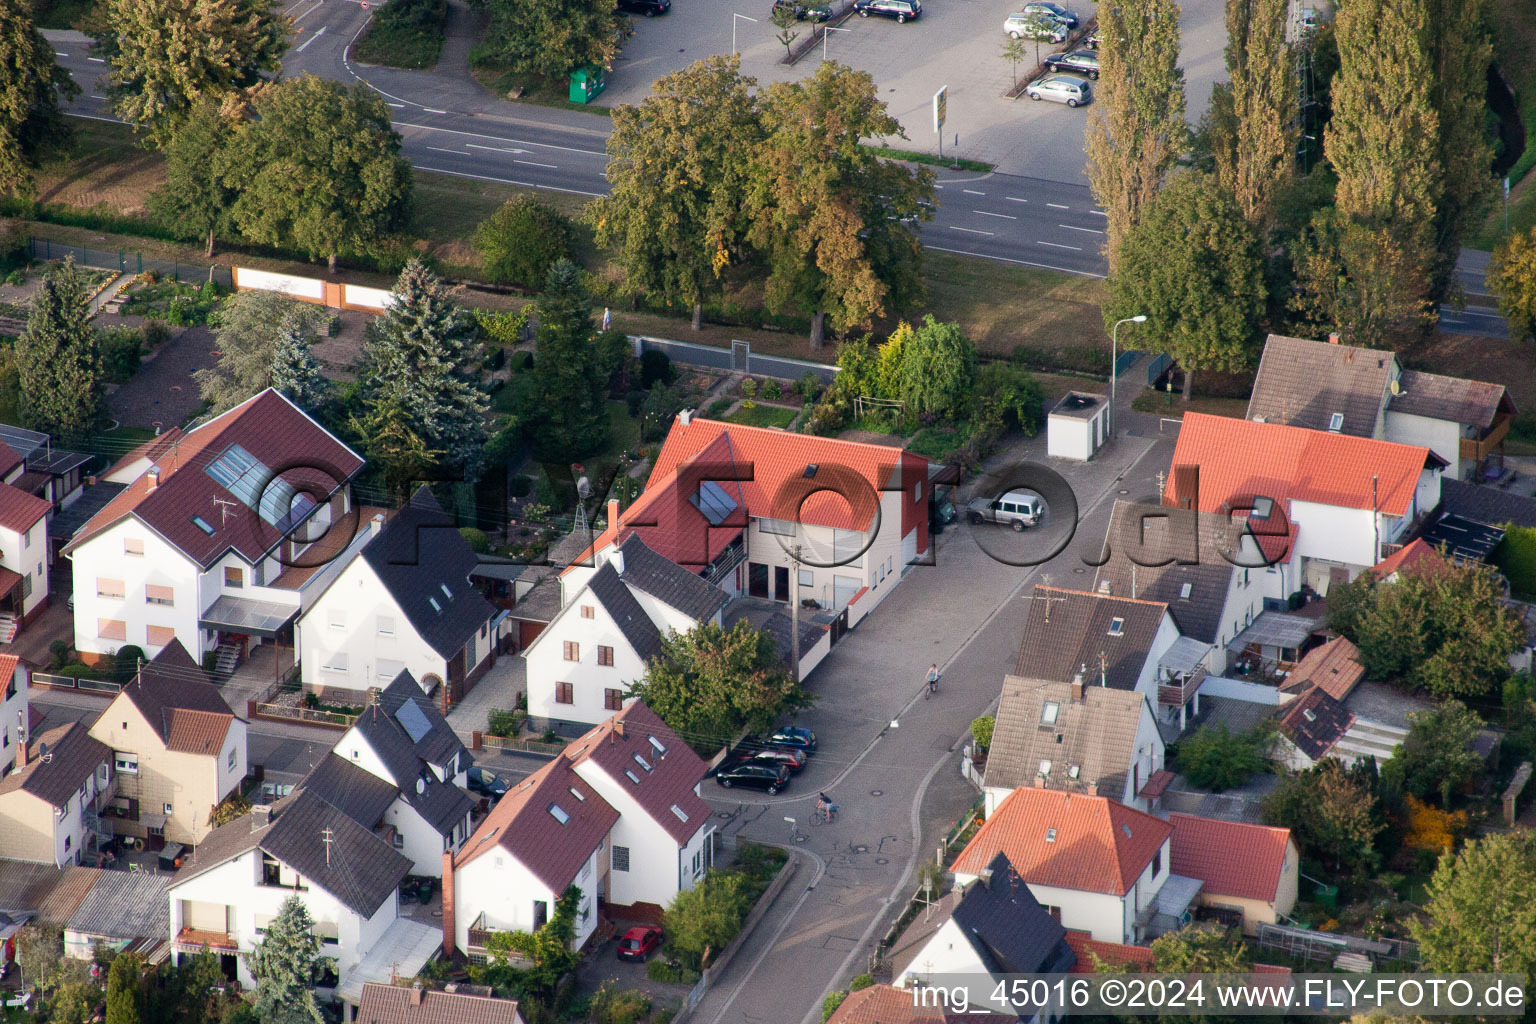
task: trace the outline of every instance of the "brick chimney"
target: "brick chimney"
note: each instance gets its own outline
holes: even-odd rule
[[[1072,701],[1081,702],[1085,700],[1085,686],[1082,672],[1080,671],[1075,674],[1071,684],[1071,691]]]
[[[1098,796],[1098,789],[1097,782],[1093,781],[1088,784],[1086,788],[1086,795],[1093,797]]]
[[[253,805],[251,812],[251,832],[256,831],[270,824],[272,807],[264,804]]]
[[[610,528],[616,527],[619,521],[620,513],[620,502],[616,499],[609,499],[607,502],[607,523]]]
[[[1329,343],[1333,345],[1339,345],[1341,342],[1341,335],[1335,332],[1329,334],[1328,339]]]
[[[444,958],[451,961],[456,951],[456,924],[454,856],[452,851],[444,851],[441,890],[442,927],[443,931],[442,948]]]
[[[384,523],[384,515],[381,513],[377,513],[371,518],[370,525],[371,534],[377,536],[382,530]]]
[[[419,1007],[422,1002],[424,992],[422,982],[416,981],[409,990],[409,1005],[415,1007]]]
[[[1045,777],[1037,775],[1033,781],[1034,788],[1045,788]]]
[[[147,471],[147,490],[152,492],[159,486],[161,471],[159,465],[151,465]]]

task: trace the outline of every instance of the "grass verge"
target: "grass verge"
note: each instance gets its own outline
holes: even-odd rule
[[[798,410],[784,408],[762,404],[758,404],[750,408],[744,407],[727,417],[730,422],[748,426],[779,428],[787,428],[798,413]]]
[[[1132,407],[1136,411],[1174,418],[1181,418],[1187,411],[1238,418],[1245,417],[1248,400],[1240,398],[1213,398],[1196,396],[1186,403],[1180,396],[1171,395],[1150,390],[1145,390],[1132,401]]]
[[[917,151],[903,150],[881,145],[866,144],[863,148],[870,150],[884,158],[928,165],[949,169],[955,169],[981,173],[990,173],[995,169],[995,165],[987,162],[954,157],[941,157],[935,154]]]
[[[516,72],[483,60],[478,60],[471,52],[471,76],[484,88],[502,98],[512,101],[584,112],[606,117],[611,116],[612,109],[592,103],[583,104],[569,101],[569,80],[552,81],[539,76]]]
[[[444,42],[449,8],[445,0],[393,0],[375,12],[365,32],[352,47],[352,57],[364,63],[409,69],[429,69],[437,64]]]

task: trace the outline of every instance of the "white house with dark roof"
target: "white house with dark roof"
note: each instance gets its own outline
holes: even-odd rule
[[[112,791],[111,752],[106,746],[90,736],[82,723],[72,722],[47,730],[14,745],[14,768],[0,780],[0,858],[30,861],[61,867],[77,863],[99,835],[98,815]]]
[[[29,714],[30,666],[14,654],[2,654],[0,658],[0,778],[9,773],[14,767],[17,744],[24,742],[29,734]]]
[[[0,483],[0,643],[10,643],[29,619],[47,606],[51,556],[47,535],[47,520],[54,507],[49,501],[8,483]],[[8,449],[0,457],[0,464],[16,455]]]
[[[505,614],[485,598],[469,578],[477,563],[474,553],[427,488],[423,488],[387,520],[381,511],[366,522],[349,547],[320,572],[320,579],[309,587],[297,627],[305,688],[357,698],[371,688],[389,685],[405,670],[430,694],[446,685],[446,702],[458,701],[495,659],[498,626]]]
[[[153,655],[176,638],[198,663],[209,651],[220,651],[220,671],[229,671],[250,644],[289,635],[308,586],[320,577],[319,569],[351,540],[357,517],[351,503],[350,483],[364,460],[277,391],[270,388],[191,431],[155,447],[121,469],[126,476],[144,462],[146,467],[75,534],[62,550],[73,561],[75,645],[87,662],[131,643]]]
[[[472,758],[437,708],[407,671],[400,674],[373,702],[299,785],[300,789],[320,795],[366,827],[384,835],[395,849],[412,861],[412,874],[440,878],[444,851],[456,852],[468,837],[474,802],[463,788]]]

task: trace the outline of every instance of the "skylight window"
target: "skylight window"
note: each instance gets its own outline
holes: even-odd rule
[[[682,822],[687,823],[689,819],[687,813],[675,803],[671,805],[671,810]]]
[[[1052,769],[1052,761],[1048,760],[1041,760],[1039,767],[1039,774],[1043,777],[1047,777]]]
[[[1045,839],[1048,842],[1055,843],[1058,832],[1056,828],[1052,827],[1047,829]]]
[[[1056,723],[1059,715],[1059,704],[1056,702],[1045,702],[1043,706],[1041,717],[1041,724],[1050,725]]]
[[[1114,617],[1109,626],[1108,635],[1113,636],[1122,636],[1124,632],[1125,619],[1121,617]]]
[[[1192,594],[1193,587],[1192,583],[1187,582],[1182,584],[1179,594],[1180,600],[1189,600]]]
[[[633,760],[639,765],[648,773],[652,771],[652,767],[640,754],[636,753],[633,756]]]
[[[639,785],[640,781],[639,777],[631,770],[626,769],[625,774],[633,784]]]
[[[569,792],[579,801],[585,802],[586,796],[573,786],[574,787],[569,787]]]
[[[442,609],[440,605],[435,597],[428,597],[429,603],[435,612],[441,613]]]
[[[807,466],[803,473],[803,477],[807,479],[814,479],[819,468],[819,464],[812,463]]]
[[[285,532],[315,508],[314,503],[258,460],[239,444],[233,444],[206,468],[208,475],[231,493],[247,507],[256,509],[265,522]]]
[[[445,583],[440,583],[440,589],[446,598],[451,599],[453,594]]]
[[[1344,415],[1340,412],[1335,412],[1330,416],[1329,432],[1341,432],[1344,421]]]
[[[211,535],[215,532],[214,528],[200,515],[193,515],[190,520],[206,534]]]
[[[660,741],[653,736],[648,736],[648,741],[658,757],[664,757],[667,752],[667,747]]]
[[[1131,838],[1133,834],[1129,825],[1122,824],[1121,828],[1124,834],[1127,838]]]
[[[689,502],[696,507],[710,525],[719,527],[739,507],[738,503],[730,496],[720,484],[713,481],[704,481],[694,494],[689,497]]]
[[[1068,772],[1069,778],[1074,780],[1078,778],[1080,773],[1080,765],[1070,765]]]
[[[549,806],[548,811],[555,820],[562,825],[567,824],[570,819],[569,814],[557,804],[551,803]]]

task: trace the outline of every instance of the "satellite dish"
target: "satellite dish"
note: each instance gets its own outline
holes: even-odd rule
[[[420,795],[424,794],[426,786],[424,779],[418,778],[416,782],[416,792]]]
[[[1390,382],[1389,388],[1390,392],[1393,396],[1399,396],[1401,393],[1401,387],[1400,383],[1396,378]]]
[[[582,500],[591,496],[591,485],[588,477],[582,475],[577,482],[577,491],[578,495]]]

